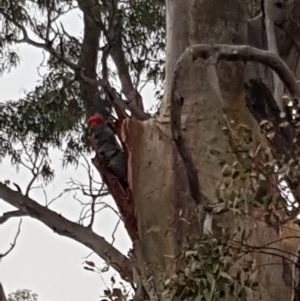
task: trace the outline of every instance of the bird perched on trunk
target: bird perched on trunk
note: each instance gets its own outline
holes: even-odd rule
[[[125,189],[127,186],[127,169],[125,156],[119,145],[113,132],[107,125],[103,120],[102,116],[98,112],[90,117],[87,121],[88,126],[91,130],[97,149],[96,150],[102,164],[106,167],[109,172],[115,176]]]

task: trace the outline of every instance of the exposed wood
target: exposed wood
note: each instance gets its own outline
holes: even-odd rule
[[[138,240],[137,224],[136,219],[134,201],[130,189],[125,190],[123,186],[118,182],[114,175],[113,175],[99,162],[99,158],[96,156],[92,161],[94,165],[100,173],[103,180],[106,184],[108,189],[115,201],[123,219],[125,227],[132,241]]]
[[[20,210],[2,217],[2,222],[13,216],[25,214],[41,221],[57,233],[76,240],[93,250],[120,273],[123,278],[131,282],[142,283],[151,300],[177,300],[177,296],[165,296],[165,282],[185,273],[186,262],[181,257],[183,251],[201,241],[203,232],[203,195],[213,203],[219,201],[216,191],[224,181],[222,164],[235,165],[245,176],[247,171],[239,153],[245,154],[260,148],[250,167],[259,169],[266,162],[266,149],[271,146],[270,158],[296,159],[300,148],[295,143],[295,130],[290,126],[282,128],[280,124],[280,111],[284,109],[275,93],[276,103],[274,99],[272,83],[269,79],[269,71],[265,73],[265,66],[274,70],[295,101],[300,101],[300,89],[296,79],[291,68],[295,62],[297,46],[291,38],[287,38],[288,32],[299,33],[298,22],[286,20],[288,13],[274,17],[268,12],[266,22],[259,17],[250,24],[247,20],[245,0],[206,0],[200,1],[166,0],[167,24],[167,52],[165,94],[160,111],[152,118],[144,113],[141,97],[134,87],[122,48],[120,31],[110,54],[118,70],[122,89],[128,101],[124,102],[105,78],[97,78],[97,69],[100,31],[99,23],[100,7],[96,0],[78,0],[85,24],[83,44],[78,65],[61,58],[75,73],[79,81],[88,116],[98,110],[107,119],[113,105],[120,120],[113,127],[127,157],[128,171],[128,189],[124,188],[101,164],[98,157],[93,159],[93,163],[103,178],[119,209],[127,231],[134,244],[131,261],[89,228],[79,226],[4,185],[0,184],[0,197]],[[235,220],[225,209],[219,217],[232,233],[239,221],[251,234],[245,244],[245,257],[250,258],[258,273],[258,288],[248,292],[247,301],[291,300],[293,296],[295,265],[299,241],[299,228],[292,226],[292,238],[281,221],[273,224],[267,220],[267,208],[274,203],[253,207],[251,203],[242,221]],[[262,189],[271,200],[280,196],[277,177],[271,169],[270,175],[254,189],[247,177],[240,186],[255,190],[254,200]],[[276,133],[271,143],[262,132],[259,123],[263,120],[273,121]],[[299,4],[288,1],[268,1],[271,5]],[[24,33],[24,40],[44,50],[46,45],[34,44]],[[107,99],[99,99],[99,87],[103,89]],[[228,186],[233,192],[236,185],[232,178]],[[59,58],[52,48],[45,48],[51,53]],[[131,119],[126,115],[127,108],[132,112]],[[133,280],[133,270],[138,278]],[[244,130],[249,134],[245,139]],[[262,49],[247,46],[249,44]],[[287,121],[293,120],[287,115]]]

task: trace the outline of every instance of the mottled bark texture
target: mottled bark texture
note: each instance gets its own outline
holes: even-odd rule
[[[138,250],[139,266],[144,276],[152,276],[158,296],[162,299],[163,285],[162,280],[175,274],[182,263],[176,257],[190,241],[200,239],[202,232],[202,226],[199,222],[199,209],[189,194],[186,172],[171,137],[170,124],[170,89],[172,82],[174,67],[181,54],[190,46],[196,44],[253,44],[263,49],[263,27],[258,31],[249,30],[246,13],[246,5],[244,1],[232,0],[210,0],[202,1],[170,0],[166,2],[167,20],[167,49],[166,78],[164,99],[158,114],[151,120],[143,122],[127,120],[123,123],[122,139],[128,148],[129,185],[135,202],[140,247]],[[251,114],[249,107],[253,109],[253,94],[256,89],[253,82],[260,80],[261,73],[257,72],[257,64],[223,62],[217,63],[217,72],[222,95],[218,95],[217,86],[213,71],[206,61],[199,60],[192,63],[179,80],[176,88],[183,102],[182,115],[183,132],[197,168],[201,190],[212,203],[216,200],[215,192],[221,180],[221,172],[220,161],[232,162],[239,159],[231,151],[235,138],[228,139],[222,130],[225,125],[229,128],[231,137],[241,136],[240,125],[245,125],[252,133],[253,139],[244,149],[254,148],[258,145],[266,146],[267,142],[258,125],[259,117]],[[290,300],[292,295],[292,282],[287,283],[286,279],[291,279],[292,268],[285,269],[280,257],[253,253],[257,266],[263,266],[258,273],[259,288],[254,292],[249,292],[248,300]],[[264,245],[280,238],[278,231],[258,219],[264,214],[252,209],[248,222],[250,227],[256,227],[250,241],[253,246]],[[272,243],[273,248],[283,248],[282,242]],[[244,86],[248,94],[247,104]],[[295,252],[294,244],[290,253]],[[267,76],[265,85],[269,85]],[[282,151],[288,151],[284,146]],[[278,193],[276,188],[272,193]],[[275,114],[279,113],[274,109]]]
[[[265,65],[254,63],[218,61],[216,57],[209,55],[197,60],[191,59],[186,61],[174,84],[174,71],[179,58],[187,48],[196,44],[207,44],[250,45],[262,49],[268,48],[263,16],[258,17],[248,23],[246,11],[246,0],[166,0],[167,23],[166,76],[164,98],[159,112],[150,120],[144,113],[140,95],[133,88],[122,50],[120,36],[110,54],[115,63],[125,96],[130,103],[126,105],[104,77],[97,82],[97,69],[101,28],[99,2],[95,0],[78,0],[79,9],[83,12],[84,36],[78,65],[67,63],[74,71],[79,82],[88,117],[95,113],[101,113],[106,125],[113,104],[119,118],[116,124],[116,131],[127,161],[127,176],[128,186],[120,185],[103,166],[98,155],[92,160],[116,202],[129,235],[134,243],[134,249],[131,258],[126,257],[90,229],[69,221],[4,184],[0,184],[0,197],[24,214],[39,220],[57,233],[73,239],[87,246],[118,271],[125,280],[141,283],[152,301],[168,299],[164,293],[165,280],[174,276],[186,264],[178,257],[184,249],[201,240],[203,229],[202,217],[204,209],[191,197],[186,168],[172,138],[170,119],[172,94],[182,102],[181,113],[182,131],[187,148],[197,171],[201,191],[211,203],[217,202],[216,191],[222,180],[222,169],[220,162],[236,163],[243,174],[244,165],[238,152],[246,152],[259,146],[270,147],[275,156],[284,156],[284,160],[292,159],[299,151],[294,139],[295,134],[290,127],[282,128],[278,122],[280,111],[285,105],[276,103],[273,96],[274,87],[272,74]],[[253,259],[258,272],[258,290],[248,292],[247,301],[293,300],[293,286],[294,268],[291,263],[295,260],[299,242],[297,226],[292,222],[277,228],[265,222],[265,210],[263,206],[256,208],[249,206],[247,217],[242,221],[244,227],[253,230],[248,242],[250,249],[249,255]],[[297,76],[299,72],[298,59],[300,0],[279,1],[269,2],[282,8],[282,15],[276,16],[275,28],[278,53]],[[276,177],[270,172],[264,186],[258,187],[257,192],[263,191],[273,197],[280,197]],[[272,121],[277,132],[273,143],[269,143],[260,129],[259,122],[266,119]],[[229,214],[214,216],[214,220],[223,219],[232,230],[237,222]],[[257,154],[255,165],[265,161],[265,155],[262,151]],[[273,252],[259,252],[259,246],[269,246]],[[99,86],[104,90],[107,100],[100,98]],[[125,109],[131,110],[132,118],[126,118]],[[116,137],[111,136],[110,144],[116,145]],[[244,139],[247,134],[251,133],[251,139]],[[102,146],[93,145],[96,151]],[[285,260],[281,256],[281,250],[285,255]]]
[[[128,121],[124,126],[127,143],[132,153],[129,163],[132,175],[132,190],[136,205],[139,235],[144,263],[148,268],[149,275],[153,276],[160,294],[162,286],[161,280],[166,276],[171,276],[176,273],[177,265],[175,258],[188,243],[195,238],[199,239],[202,232],[202,225],[198,223],[198,214],[195,203],[189,194],[185,170],[172,141],[170,130],[170,81],[173,75],[174,66],[179,57],[187,47],[197,43],[224,43],[233,44],[237,41],[246,41],[247,25],[246,13],[238,1],[193,1],[189,2],[181,1],[167,1],[167,54],[165,96],[162,106],[156,117],[150,121],[140,123]],[[222,105],[214,94],[205,62],[197,60],[187,71],[180,81],[178,89],[184,100],[182,119],[184,131],[195,162],[199,172],[200,184],[202,190],[211,200],[215,200],[215,191],[221,176],[220,160],[227,158],[228,141],[222,133],[222,128],[225,124],[222,115]],[[243,85],[244,63],[222,63],[219,68],[219,72],[224,100],[223,106],[231,119],[235,116],[241,117],[241,111],[246,118],[251,119],[250,115],[247,111],[243,91]]]

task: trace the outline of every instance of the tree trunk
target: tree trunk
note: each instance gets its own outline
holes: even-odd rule
[[[5,293],[1,282],[0,284],[0,301],[7,301]]]
[[[186,171],[172,139],[170,127],[170,98],[174,67],[181,54],[190,46],[196,44],[247,44],[253,37],[248,37],[246,6],[243,1],[233,0],[208,0],[202,1],[170,0],[166,2],[167,20],[167,53],[165,95],[160,111],[153,119],[142,122],[127,119],[123,126],[123,139],[128,148],[129,156],[129,181],[135,202],[140,246],[136,250],[139,268],[144,279],[152,275],[157,294],[161,300],[167,299],[164,293],[165,280],[176,276],[184,263],[177,257],[194,242],[202,238],[201,209],[190,196]],[[213,64],[203,60],[197,60],[189,65],[186,72],[178,79],[177,90],[183,100],[182,117],[183,132],[197,169],[201,190],[211,202],[216,202],[216,191],[222,180],[222,161],[232,162],[240,160],[231,150],[235,140],[243,139],[244,132],[240,129],[245,125],[252,133],[253,141],[242,146],[247,150],[255,148],[260,144],[266,147],[267,143],[257,123],[246,107],[244,84],[251,73],[243,62],[220,62],[217,66],[221,95],[218,94],[218,84],[215,77]],[[287,264],[288,268],[284,270],[281,257],[251,253],[258,268],[258,290],[248,292],[248,300],[291,300],[292,290],[291,276],[292,270],[291,265]],[[261,220],[255,219],[260,210],[252,211],[253,215],[246,219],[250,228],[255,228],[249,241],[252,246],[260,246],[279,239],[279,234],[273,227],[269,227]],[[231,139],[223,131],[224,126],[229,128]],[[271,247],[282,247],[278,241]]]
[[[2,219],[25,215],[38,219],[57,233],[79,241],[93,250],[110,265],[117,270],[125,281],[142,283],[142,295],[136,294],[134,301],[149,299],[153,301],[164,300],[213,300],[299,300],[298,262],[299,228],[287,212],[287,203],[278,187],[279,180],[275,170],[290,162],[295,163],[288,166],[300,171],[299,117],[293,118],[282,99],[274,99],[274,69],[288,88],[293,104],[300,101],[300,90],[296,80],[286,66],[277,56],[249,47],[230,47],[234,45],[249,45],[262,49],[270,49],[266,38],[297,77],[300,72],[298,60],[300,0],[268,1],[268,17],[266,21],[263,14],[250,21],[247,20],[247,0],[166,0],[166,23],[167,35],[165,93],[159,112],[152,118],[144,112],[141,98],[130,76],[130,69],[122,42],[120,6],[113,1],[103,1],[105,8],[112,6],[111,16],[118,24],[105,30],[106,24],[102,23],[102,8],[96,0],[77,0],[84,17],[84,35],[78,65],[74,64],[54,49],[51,40],[44,44],[37,44],[29,38],[24,27],[6,13],[6,8],[0,11],[24,36],[19,42],[25,42],[48,51],[55,59],[61,60],[73,70],[78,81],[88,117],[100,112],[107,126],[112,125],[122,145],[127,162],[127,179],[119,179],[107,170],[97,154],[93,162],[115,200],[134,246],[131,258],[124,256],[103,238],[95,234],[90,227],[83,227],[64,218],[28,197],[31,182],[25,195],[8,187],[6,183],[0,183],[0,197],[20,210],[8,212]],[[126,103],[108,81],[108,71],[104,65],[109,54],[117,68]],[[296,199],[299,194],[299,174],[291,173],[283,177]],[[97,71],[99,60],[99,40],[103,33],[110,46],[102,51],[103,78],[98,80]],[[269,139],[261,127],[265,121],[272,123],[273,137]],[[113,106],[119,120],[115,123],[108,120]],[[213,216],[213,235],[207,231],[207,224]],[[99,86],[108,99],[100,100]],[[261,65],[255,62],[255,52],[259,52]],[[264,65],[261,56],[267,56],[270,61]],[[241,49],[248,50],[248,58],[240,53]],[[200,57],[198,51],[205,48]],[[131,110],[131,118],[125,113]],[[34,181],[36,166],[33,166]],[[135,1],[129,1],[133,8]]]

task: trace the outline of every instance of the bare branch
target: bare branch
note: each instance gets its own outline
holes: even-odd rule
[[[15,207],[16,207],[25,214],[40,221],[49,227],[57,234],[68,237],[81,243],[92,250],[108,264],[118,271],[124,280],[132,282],[132,270],[131,263],[128,258],[121,253],[104,239],[104,238],[96,234],[89,228],[81,226],[69,220],[39,204],[32,199],[21,194],[21,193],[14,191],[0,182],[0,198]]]
[[[6,256],[13,250],[15,246],[19,235],[21,230],[22,219],[21,219],[18,226],[18,229],[13,242],[8,250],[4,253],[0,254],[0,260]]]
[[[266,30],[268,50],[276,55],[278,55],[278,50],[276,38],[275,23],[277,23],[275,19],[273,18],[275,17],[274,10],[278,9],[274,5],[273,1],[268,0],[264,0],[263,2],[264,8],[265,30]],[[284,88],[283,84],[280,80],[277,75],[273,73],[274,89],[274,98],[277,104],[281,111],[283,109],[282,102],[282,98],[284,90]]]
[[[190,64],[200,58],[206,60],[212,57],[216,58],[217,60],[236,61],[252,61],[261,63],[273,69],[287,88],[291,95],[300,102],[300,89],[297,81],[288,67],[280,58],[273,53],[248,46],[234,46],[222,44],[211,45],[201,44],[197,44],[186,49],[180,57],[175,65],[171,89],[171,127],[172,135],[180,155],[184,163],[187,173],[190,191],[191,195],[197,203],[200,203],[202,199],[198,178],[197,170],[192,157],[187,147],[181,128],[181,110],[184,100],[177,91],[177,80],[189,68]]]
[[[210,57],[213,56],[218,58],[218,60],[233,61],[258,62],[263,64],[275,71],[286,87],[293,98],[300,100],[300,89],[296,79],[284,61],[278,56],[271,52],[244,45],[234,45],[218,44],[214,45],[198,44],[186,49],[177,62],[174,73],[178,69],[186,69],[190,63],[200,58],[206,60]]]
[[[112,88],[108,81],[101,79],[95,80],[84,75],[83,70],[81,70],[80,75],[83,80],[88,83],[92,85],[92,84],[96,84],[100,86],[106,94],[114,106],[116,106],[124,111],[127,110],[131,112],[133,117],[134,117],[139,120],[146,120],[150,118],[151,116],[143,111],[139,107],[131,105],[122,99],[114,88]]]
[[[71,178],[68,183],[71,188],[67,189],[68,192],[72,191],[80,191],[83,196],[87,196],[91,198],[91,201],[87,202],[83,202],[76,196],[76,192],[73,197],[82,205],[82,208],[79,219],[79,223],[82,224],[83,220],[90,218],[90,221],[88,227],[92,227],[94,222],[96,213],[104,208],[99,209],[95,207],[102,203],[97,202],[97,198],[109,195],[109,193],[106,188],[104,183],[95,183],[93,171],[90,163],[83,153],[83,158],[85,162],[83,165],[81,162],[81,166],[86,170],[88,179],[88,185],[85,185]],[[95,187],[94,183],[96,185],[101,187]]]
[[[113,245],[115,241],[116,238],[115,237],[116,232],[120,223],[122,219],[120,218],[119,218],[117,223],[112,233],[112,240],[111,244]]]
[[[144,112],[143,104],[141,95],[134,86],[130,74],[129,69],[122,46],[122,26],[123,22],[122,17],[122,12],[118,8],[117,1],[107,1],[106,7],[109,11],[109,15],[108,30],[100,18],[96,20],[98,26],[105,35],[107,42],[105,46],[101,48],[102,52],[102,83],[108,82],[107,58],[110,55],[117,69],[120,82],[122,87],[122,91],[127,99],[127,107],[126,109],[133,113],[133,117],[143,120],[150,118]],[[98,82],[98,83],[103,89],[107,93],[104,86]],[[121,108],[125,109],[123,103],[122,105],[118,104]],[[92,18],[94,17],[90,14]],[[113,97],[112,99],[116,101]]]
[[[90,228],[92,228],[94,222],[95,216],[96,211],[95,213],[95,207],[96,197],[94,197],[92,198],[91,209],[91,218],[90,222],[88,226]]]
[[[86,76],[94,80],[98,79],[96,69],[98,61],[99,49],[99,43],[101,31],[98,25],[98,21],[101,17],[101,7],[95,0],[77,0],[78,5],[83,14],[84,29],[82,45],[80,49],[80,55],[78,63],[80,67],[84,68]],[[95,84],[88,83],[82,79],[81,74],[77,74],[80,84],[80,89],[83,96],[84,94],[84,100],[88,117],[98,111],[106,120],[109,116],[110,103],[105,99],[101,99],[99,93],[99,87]]]
[[[109,29],[106,35],[108,42],[111,47],[110,55],[117,69],[123,92],[127,99],[130,107],[136,106],[138,108],[142,111],[144,111],[142,97],[134,86],[130,75],[129,68],[125,56],[122,45],[122,27],[123,23],[122,12],[118,10],[117,1],[115,4],[112,0],[110,3],[110,20]]]
[[[92,181],[94,182],[98,185],[102,185],[98,188],[94,187],[90,187],[89,185],[85,185],[71,178],[67,183],[67,184],[71,186],[71,188],[65,189],[63,193],[62,194],[67,192],[74,191],[80,191],[84,196],[97,197],[101,197],[109,195],[109,193],[104,184],[100,183],[96,183],[93,178]]]
[[[0,224],[3,224],[11,218],[16,217],[26,216],[28,214],[24,214],[22,211],[18,210],[13,211],[5,212],[0,218]]]
[[[144,110],[142,98],[138,91],[135,88],[132,81],[129,71],[128,64],[127,65],[122,45],[122,37],[121,32],[116,33],[115,37],[116,41],[112,46],[110,54],[118,71],[119,78],[122,86],[122,91],[125,95],[129,103],[129,107],[135,106],[141,110]],[[122,19],[119,20],[121,26]]]

